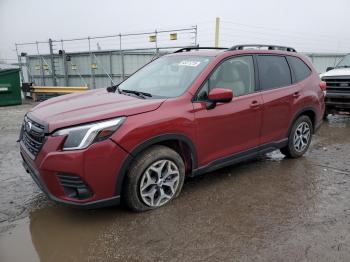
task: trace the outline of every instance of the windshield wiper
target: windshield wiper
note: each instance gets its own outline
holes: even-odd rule
[[[335,67],[337,68],[349,68],[350,66],[348,65],[342,65],[340,66]]]
[[[130,90],[124,89],[123,90],[119,88],[119,85],[115,85],[107,87],[107,91],[109,92],[113,92],[118,91],[119,94],[124,93],[128,93],[136,95],[143,98],[147,97],[151,97],[153,96],[149,93],[134,90]]]
[[[134,90],[120,89],[120,92],[129,93],[137,95],[137,96],[145,98],[146,97],[151,97],[153,96],[149,93],[138,91]]]

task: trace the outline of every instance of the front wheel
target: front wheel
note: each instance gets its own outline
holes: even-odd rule
[[[313,131],[313,128],[312,123],[309,117],[304,115],[304,116],[299,117],[294,123],[288,138],[288,145],[281,149],[281,152],[288,157],[293,158],[297,158],[303,155],[307,150],[311,142],[312,135]]]
[[[185,174],[185,168],[183,160],[177,152],[165,146],[157,145],[146,150],[136,157],[127,175],[125,186],[123,189],[125,202],[129,208],[135,211],[144,211],[157,208],[166,204],[173,199],[178,196],[183,186]]]

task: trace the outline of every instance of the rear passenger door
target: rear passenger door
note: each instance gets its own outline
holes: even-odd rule
[[[279,141],[287,137],[287,132],[292,115],[294,100],[300,96],[300,91],[297,85],[292,85],[292,76],[290,67],[285,56],[271,55],[258,55],[257,58],[258,64],[259,80],[263,103],[262,114],[261,143],[262,145],[267,143]]]

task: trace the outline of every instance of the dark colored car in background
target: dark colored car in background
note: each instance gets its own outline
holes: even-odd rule
[[[241,45],[226,49],[198,48],[185,48],[159,58],[145,66],[119,85],[106,89],[99,89],[80,94],[67,95],[47,100],[27,113],[24,120],[20,137],[20,150],[25,168],[51,200],[76,206],[93,208],[120,203],[121,198],[132,210],[142,211],[162,206],[180,194],[185,177],[198,175],[239,162],[279,148],[286,156],[296,158],[302,156],[308,149],[312,135],[320,125],[324,112],[324,84],[309,61],[292,48],[276,46],[247,46]]]

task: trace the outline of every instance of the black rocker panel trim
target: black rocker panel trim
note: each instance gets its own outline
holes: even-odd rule
[[[215,160],[204,166],[197,169],[193,170],[191,176],[195,176],[210,172],[224,167],[239,163],[240,162],[257,157],[259,155],[264,154],[283,147],[287,145],[288,143],[288,138],[286,138],[279,141],[266,144],[238,153],[225,157]]]

